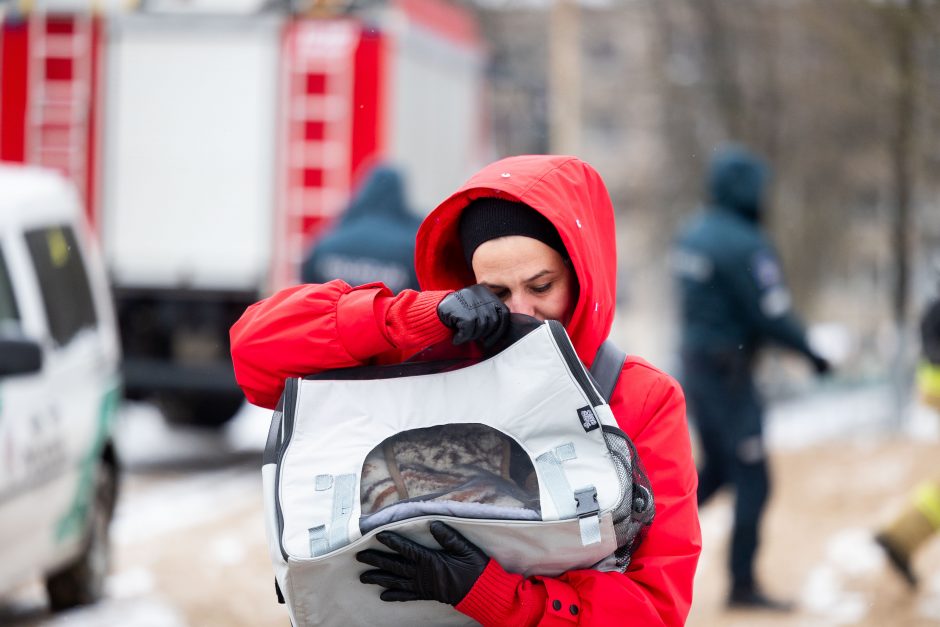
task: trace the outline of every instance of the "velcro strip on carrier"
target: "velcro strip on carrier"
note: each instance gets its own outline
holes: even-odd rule
[[[310,551],[310,557],[316,557],[329,552],[329,542],[325,525],[319,525],[308,529],[308,535]]]
[[[582,545],[587,546],[599,543],[601,542],[601,534],[598,514],[587,517],[579,518],[579,525]]]
[[[353,510],[357,479],[356,474],[345,474],[335,476],[334,483],[332,519],[330,525],[329,541],[330,549],[337,549],[349,543],[348,524]]]
[[[544,484],[548,491],[557,511],[559,519],[567,519],[574,518],[576,514],[576,502],[574,498],[574,493],[567,479],[561,462],[552,450],[537,456],[535,461]]]
[[[577,457],[574,444],[569,442],[563,445],[561,445],[555,448],[555,453],[560,461],[564,462],[573,459]]]

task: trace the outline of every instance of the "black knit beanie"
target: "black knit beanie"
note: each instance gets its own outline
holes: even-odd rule
[[[547,218],[529,206],[520,202],[491,197],[474,199],[462,212],[459,223],[459,234],[468,268],[472,268],[471,260],[475,251],[482,243],[499,237],[515,235],[524,236],[539,240],[557,251],[565,260],[569,257],[557,230]]]

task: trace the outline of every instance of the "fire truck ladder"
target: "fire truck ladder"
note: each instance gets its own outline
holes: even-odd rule
[[[40,1],[30,14],[29,31],[30,50],[29,73],[29,104],[27,116],[27,162],[56,169],[72,180],[77,187],[81,196],[85,193],[87,173],[87,158],[91,93],[93,43],[92,38],[92,16],[86,12],[64,15],[47,13]]]
[[[352,135],[353,65],[354,38],[348,24],[306,22],[295,32],[294,53],[289,73],[287,152],[287,265],[296,276],[310,240],[333,218],[339,214],[348,198],[350,182],[350,143]],[[332,41],[338,34],[339,46],[314,45],[307,48],[303,41],[323,41],[321,29],[334,29]]]

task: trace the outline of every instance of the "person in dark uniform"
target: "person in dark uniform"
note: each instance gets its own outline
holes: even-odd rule
[[[804,327],[794,313],[776,252],[761,226],[764,196],[770,174],[762,160],[737,145],[720,150],[711,161],[707,181],[710,202],[679,231],[672,254],[673,269],[677,279],[680,300],[682,383],[700,437],[702,458],[697,496],[700,506],[725,485],[733,486],[736,496],[730,556],[731,584],[728,606],[784,610],[790,606],[766,597],[755,580],[754,563],[759,541],[760,521],[770,490],[763,436],[763,405],[752,375],[759,347],[770,341],[805,355],[819,374],[829,371],[829,363],[809,346]]]
[[[315,244],[302,265],[301,280],[305,283],[325,283],[333,279],[341,279],[353,285],[380,280],[395,293],[408,289],[418,289],[414,266],[415,237],[421,220],[408,210],[401,173],[393,167],[379,164],[371,170],[338,223]]]

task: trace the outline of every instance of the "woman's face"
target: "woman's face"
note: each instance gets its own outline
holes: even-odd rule
[[[486,241],[477,248],[472,257],[472,268],[477,282],[489,288],[507,305],[511,312],[529,315],[541,321],[553,319],[568,325],[576,303],[577,287],[576,278],[570,266],[555,249],[538,240],[529,237],[512,235]]]

